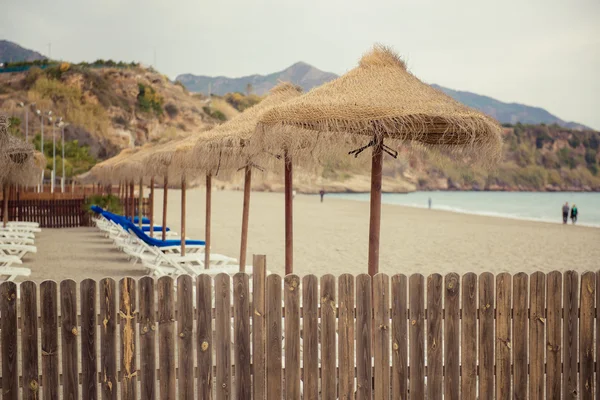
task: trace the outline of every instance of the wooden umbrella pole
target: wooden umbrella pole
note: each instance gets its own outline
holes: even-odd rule
[[[132,223],[134,222],[135,212],[135,195],[134,191],[135,185],[134,187],[134,183],[133,179],[130,183],[130,197],[131,219]]]
[[[288,275],[293,273],[293,170],[292,161],[286,150],[284,156],[285,194],[285,274]]]
[[[139,186],[139,190],[138,211],[138,224],[141,230],[142,227],[143,209],[143,178],[140,178]]]
[[[383,139],[377,136],[374,138],[375,144],[373,148],[371,178],[370,207],[369,247],[368,266],[368,272],[370,276],[376,275],[379,271],[379,258],[380,236],[381,212],[382,167],[383,165]]]
[[[181,255],[185,257],[186,225],[186,181],[185,176],[182,176],[181,185]]]
[[[126,184],[127,183],[123,182],[122,187],[122,197],[121,195],[122,204],[124,205],[123,209],[125,217],[128,218],[129,214],[128,210],[129,210],[128,194],[128,190],[126,190]]]
[[[6,227],[8,222],[8,210],[9,192],[9,188],[7,183],[6,182],[3,186],[3,226]]]
[[[250,205],[251,183],[251,179],[252,173],[251,166],[247,165],[245,168],[244,195],[243,203],[242,224],[241,236],[240,257],[239,262],[240,272],[245,272],[246,261],[247,251],[247,236],[248,232],[249,210]]]
[[[204,264],[206,270],[210,267],[210,257],[211,235],[211,205],[212,177],[209,172],[206,176],[206,204],[205,227],[205,257]]]
[[[154,176],[152,176],[150,182],[150,196],[149,201],[150,225],[151,226],[150,231],[150,237],[153,237],[154,225]]]
[[[162,226],[162,241],[166,240],[166,236],[167,216],[167,211],[168,189],[168,178],[165,174],[164,178],[163,205]]]

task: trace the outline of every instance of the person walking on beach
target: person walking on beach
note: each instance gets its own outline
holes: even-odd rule
[[[320,199],[321,203],[323,202],[324,198],[325,191],[322,188],[319,193],[320,195]]]
[[[563,220],[563,224],[567,224],[570,209],[569,204],[567,201],[563,206],[562,208]]]
[[[574,224],[577,222],[578,212],[577,206],[574,203],[572,209],[571,207],[571,212],[570,217],[572,221],[573,225]]]
[[[430,210],[432,206],[432,200],[430,196],[428,199],[428,206]]]

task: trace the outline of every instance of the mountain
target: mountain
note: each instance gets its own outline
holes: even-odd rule
[[[461,103],[479,110],[491,116],[504,124],[515,124],[519,122],[523,124],[556,124],[566,128],[581,130],[589,130],[590,128],[574,122],[566,122],[542,108],[529,106],[517,103],[505,103],[489,97],[469,92],[453,90],[434,84],[432,86],[442,91]]]
[[[13,62],[34,61],[48,58],[39,53],[35,51],[24,48],[15,43],[8,41],[4,40],[0,40],[0,63]]]
[[[322,71],[304,62],[298,62],[284,70],[267,75],[252,75],[238,78],[198,76],[190,74],[179,75],[176,79],[185,85],[188,90],[205,94],[208,94],[210,86],[210,94],[225,95],[226,93],[237,92],[246,93],[248,84],[252,84],[252,92],[258,95],[264,95],[281,80],[291,82],[300,86],[306,91],[338,77],[336,74]]]

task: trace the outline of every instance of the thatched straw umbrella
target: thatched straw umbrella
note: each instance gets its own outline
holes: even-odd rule
[[[358,66],[343,76],[263,114],[257,134],[257,143],[267,150],[285,148],[294,151],[305,145],[307,138],[306,131],[313,131],[313,143],[321,132],[330,139],[345,141],[362,137],[369,141],[367,145],[351,152],[356,156],[369,147],[373,147],[371,181],[370,231],[369,236],[369,272],[372,276],[379,271],[379,245],[381,202],[382,160],[384,152],[396,157],[396,152],[384,144],[385,139],[398,142],[409,141],[437,148],[448,149],[462,155],[463,160],[476,158],[491,162],[499,159],[502,145],[501,128],[497,122],[481,113],[467,107],[421,81],[408,72],[403,61],[389,49],[377,46],[362,58]]]
[[[250,200],[252,168],[258,166],[255,160],[258,156],[250,151],[248,145],[255,130],[260,117],[266,110],[300,95],[302,88],[287,82],[282,82],[269,91],[269,95],[258,104],[250,108],[231,120],[214,128],[206,135],[198,137],[191,153],[186,153],[181,160],[183,167],[190,167],[207,171],[208,178],[222,171],[228,173],[244,169],[244,193],[239,263],[241,272],[245,271],[247,252],[247,240]],[[210,227],[210,214],[207,210],[207,226]],[[207,197],[207,205],[211,203]]]

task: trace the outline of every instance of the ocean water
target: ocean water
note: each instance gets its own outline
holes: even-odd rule
[[[431,198],[433,209],[469,214],[537,221],[556,223],[562,223],[562,206],[567,201],[571,207],[575,203],[579,211],[577,224],[600,228],[600,193],[558,192],[440,192],[415,192],[407,194],[382,194],[382,203],[422,208],[428,208],[428,199]],[[363,194],[328,194],[328,196],[360,201],[369,201],[369,193]]]

